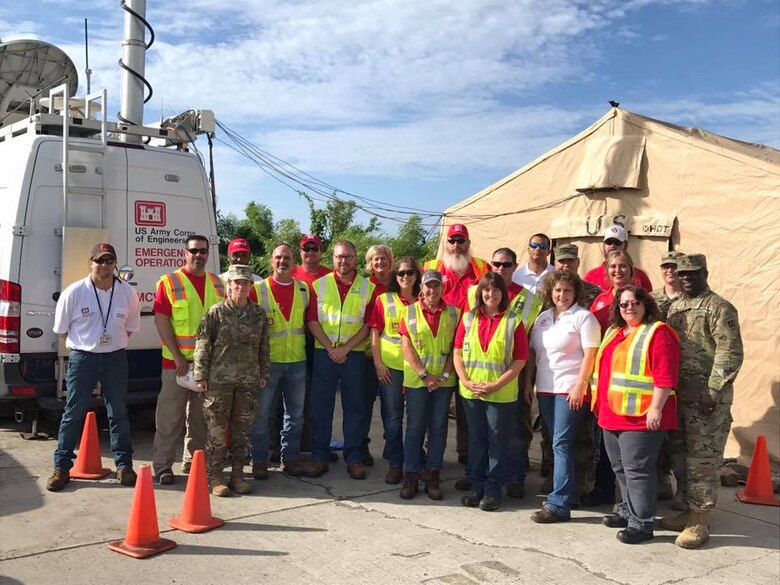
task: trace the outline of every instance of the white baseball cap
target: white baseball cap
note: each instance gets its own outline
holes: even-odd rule
[[[624,243],[627,239],[627,233],[624,227],[618,224],[613,224],[606,229],[604,233],[604,241],[611,239],[616,239]]]

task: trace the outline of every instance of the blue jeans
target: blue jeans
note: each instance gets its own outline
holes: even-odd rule
[[[427,388],[406,388],[406,399],[407,425],[404,443],[404,471],[408,473],[419,473],[421,466],[421,453],[427,429],[428,438],[427,469],[432,470],[438,470],[442,468],[447,435],[448,411],[453,388],[440,388],[430,393]]]
[[[380,384],[378,380],[373,360],[370,356],[365,359],[364,372],[364,401],[365,417],[364,421],[363,432],[364,439],[368,442],[373,416],[373,410],[376,399],[379,392],[379,388]]]
[[[54,454],[54,468],[69,471],[73,467],[74,451],[81,434],[83,422],[91,400],[93,390],[99,380],[109,421],[110,443],[117,469],[132,466],[133,449],[131,444],[130,427],[126,404],[128,373],[127,359],[125,349],[102,354],[72,350],[69,358],[66,376],[67,400],[59,428],[57,449]]]
[[[343,415],[344,448],[343,453],[347,465],[361,461],[365,419],[365,352],[351,351],[343,364],[335,364],[324,349],[316,348],[314,351],[311,400],[312,416],[312,454],[315,459],[327,464],[329,460],[336,392],[340,389]]]
[[[271,426],[272,406],[277,403],[276,397],[282,398],[284,409],[283,427],[281,433],[281,454],[283,462],[291,460],[299,456],[303,424],[303,414],[306,386],[306,361],[289,363],[272,362],[270,376],[265,388],[259,390],[259,404],[258,413],[251,430],[251,451],[253,463],[265,463],[269,459],[269,430]]]
[[[521,427],[522,422],[520,408],[521,408],[520,401],[524,399],[521,396],[518,401],[514,403],[515,407],[511,417],[511,422],[507,445],[507,458],[506,481],[509,482],[524,483],[526,476],[526,459],[528,452],[528,446],[526,440],[523,435]]]
[[[491,402],[475,399],[464,399],[463,404],[469,431],[468,472],[472,484],[471,491],[479,496],[501,498],[506,473],[508,438],[513,418],[516,414],[516,402],[503,403]]]
[[[404,459],[403,426],[404,407],[403,376],[402,371],[389,368],[390,380],[388,384],[380,383],[379,388],[381,403],[381,414],[383,423],[385,443],[385,453],[391,467],[402,467]]]
[[[554,457],[553,474],[553,491],[548,495],[545,506],[557,515],[566,517],[570,516],[571,506],[578,498],[575,464],[574,445],[580,425],[588,413],[587,404],[576,411],[571,410],[566,400],[566,395],[542,395],[538,396],[540,412],[552,436],[552,448]]]

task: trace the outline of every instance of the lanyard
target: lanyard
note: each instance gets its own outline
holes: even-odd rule
[[[95,295],[99,310],[103,327],[103,335],[106,336],[107,327],[113,300],[115,281],[115,279],[112,279],[112,284],[110,298],[108,307],[105,317],[102,309],[95,284],[92,281],[93,290]]]

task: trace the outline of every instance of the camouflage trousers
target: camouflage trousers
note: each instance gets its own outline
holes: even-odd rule
[[[576,474],[579,494],[583,495],[589,492],[594,481],[595,465],[595,428],[597,424],[595,417],[589,412],[583,418],[576,435],[573,447],[574,451]],[[541,442],[542,456],[542,470],[547,470],[548,474],[552,473],[554,459],[551,438],[547,427],[542,417],[542,438]],[[589,403],[585,403],[584,408],[589,409]]]
[[[208,432],[205,448],[206,461],[209,475],[220,473],[228,457],[233,465],[243,465],[249,460],[250,446],[250,432],[258,411],[258,395],[257,387],[232,384],[223,385],[210,383],[209,388],[205,395],[203,406]],[[230,434],[228,445],[228,431]]]
[[[678,480],[687,481],[687,495],[690,508],[699,511],[711,510],[716,504],[720,484],[719,471],[732,420],[730,404],[717,404],[713,413],[709,416],[701,416],[696,403],[678,403],[678,430],[670,432],[668,436],[670,457],[673,471]]]

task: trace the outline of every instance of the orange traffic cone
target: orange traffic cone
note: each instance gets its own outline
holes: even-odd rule
[[[196,450],[193,456],[192,465],[187,483],[181,515],[168,521],[169,526],[185,532],[196,533],[203,532],[224,525],[224,520],[212,516],[211,511],[204,453],[202,450]]]
[[[765,436],[758,436],[749,469],[745,489],[736,491],[736,496],[741,502],[755,504],[775,506],[780,506],[780,500],[773,493],[771,474]]]
[[[140,465],[127,527],[125,540],[111,542],[108,546],[112,550],[136,558],[145,558],[173,548],[177,545],[173,540],[159,538],[158,522],[152,481],[151,470],[148,465]]]
[[[76,461],[74,466],[70,471],[70,478],[87,479],[100,479],[110,474],[112,470],[102,466],[98,433],[95,412],[89,411],[86,416]]]

